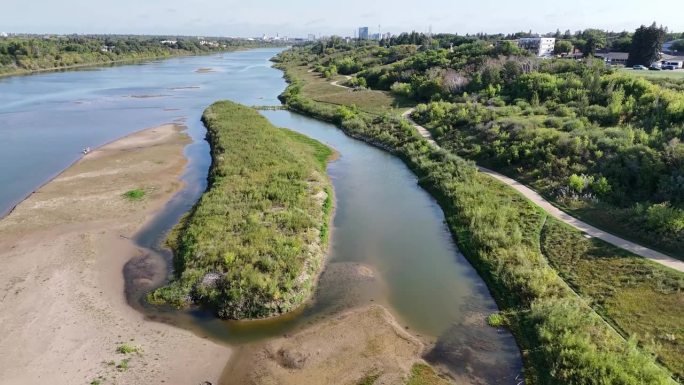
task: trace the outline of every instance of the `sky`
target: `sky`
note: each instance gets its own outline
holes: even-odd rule
[[[565,0],[561,1],[505,0],[347,0],[340,1],[305,0],[114,0],[0,0],[0,32],[29,33],[103,33],[258,37],[264,34],[297,37],[310,34],[352,36],[359,26],[368,26],[372,34],[379,31],[397,33],[408,31],[428,32],[431,27],[433,32],[465,33],[533,31],[537,33],[594,28],[619,31],[626,30],[632,31],[642,24],[650,25],[654,21],[674,31],[684,31],[684,1],[606,0]]]

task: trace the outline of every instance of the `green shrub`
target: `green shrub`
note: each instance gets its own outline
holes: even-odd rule
[[[507,323],[506,319],[504,315],[500,313],[492,313],[494,314],[490,314],[487,318],[487,322],[489,326],[496,327],[502,327],[506,325]]]
[[[141,200],[145,197],[146,193],[143,189],[136,189],[130,190],[121,195],[125,198],[132,201],[136,201]]]
[[[401,96],[407,97],[411,97],[413,95],[413,91],[411,85],[412,84],[396,82],[391,86],[391,91],[395,94]]]
[[[140,347],[134,346],[124,343],[125,344],[121,344],[116,348],[116,352],[120,354],[127,354],[138,353],[141,351]]]
[[[648,209],[646,214],[648,227],[658,232],[677,234],[684,231],[684,210],[671,207],[669,204],[665,203],[651,205]]]

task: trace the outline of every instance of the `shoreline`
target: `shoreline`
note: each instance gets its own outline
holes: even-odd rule
[[[89,383],[97,378],[104,383],[188,383],[217,380],[230,356],[231,349],[199,337],[189,331],[145,319],[144,315],[128,305],[125,297],[123,269],[130,260],[150,252],[137,246],[131,237],[146,225],[184,185],[179,178],[188,163],[182,151],[190,140],[178,125],[169,124],[140,131],[106,144],[86,155],[45,183],[12,209],[0,222],[0,256],[7,266],[0,274],[0,282],[6,282],[0,303],[0,377],[13,383],[26,384],[48,379],[55,384]],[[126,200],[121,194],[135,188],[142,188],[146,193],[141,201]],[[139,353],[120,354],[116,351],[124,344],[141,349]]]
[[[213,54],[218,54],[235,52],[252,49],[266,48],[264,47],[255,47],[251,48],[241,47],[237,47],[236,49],[222,50],[214,51],[203,53],[174,54],[167,56],[153,56],[146,58],[133,58],[110,61],[106,62],[88,63],[77,64],[64,67],[46,68],[31,70],[21,70],[4,73],[0,73],[0,80],[11,77],[37,75],[38,74],[57,72],[63,72],[87,68],[104,68],[109,66],[122,65],[126,65],[136,63],[141,63],[151,61],[198,56],[210,56]]]
[[[0,213],[0,221],[12,214],[17,207],[30,198],[45,186],[52,182],[80,162],[83,161],[86,155],[82,155],[74,160],[66,167],[47,178],[27,195],[17,201],[4,213]],[[173,125],[179,127],[183,127],[182,123],[170,123],[155,127],[149,127],[138,130],[125,135],[125,136],[110,140],[102,144],[95,147],[91,147],[90,153],[93,153],[117,142],[131,137],[132,136],[140,134],[148,130],[150,130],[168,125]]]

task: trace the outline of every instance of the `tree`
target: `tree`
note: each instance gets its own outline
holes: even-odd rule
[[[642,65],[648,66],[659,59],[666,32],[662,27],[658,27],[655,22],[650,27],[646,27],[643,25],[636,30],[633,37],[629,57],[627,62],[627,66]]]
[[[560,40],[555,43],[554,53],[558,55],[563,54],[567,54],[573,51],[573,46],[571,42],[566,40]]]
[[[568,186],[574,191],[578,193],[580,193],[584,190],[586,186],[584,177],[576,174],[572,174],[568,179]]]
[[[674,51],[680,52],[684,52],[684,39],[679,39],[681,40],[677,40],[672,43],[671,48]]]
[[[578,41],[583,53],[587,56],[590,55],[594,55],[598,49],[603,49],[606,45],[606,35],[604,31],[596,29],[587,29],[582,32]]]
[[[629,52],[631,48],[632,40],[632,36],[626,32],[622,32],[616,39],[611,42],[610,47],[610,51],[625,52]]]

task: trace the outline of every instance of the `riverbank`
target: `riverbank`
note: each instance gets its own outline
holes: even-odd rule
[[[659,384],[670,383],[669,374],[658,366],[649,354],[634,348],[578,297],[549,264],[540,251],[540,233],[547,215],[509,188],[492,179],[477,172],[473,164],[442,150],[431,147],[404,119],[389,116],[375,117],[356,109],[316,102],[302,93],[303,85],[291,69],[298,66],[292,63],[280,63],[291,85],[280,97],[292,110],[337,124],[348,134],[387,150],[400,157],[420,177],[420,184],[440,202],[453,235],[462,251],[482,276],[505,315],[506,322],[515,335],[525,359],[527,384],[587,382],[590,378],[598,382],[648,383]]]
[[[59,67],[35,69],[31,70],[25,69],[19,69],[9,72],[0,73],[0,79],[18,76],[25,76],[43,73],[59,72],[73,70],[93,68],[104,67],[118,65],[132,64],[146,61],[167,59],[175,57],[181,57],[199,55],[191,53],[181,53],[183,54],[167,55],[161,56],[155,55],[144,57],[129,58],[120,60],[104,61],[79,64]]]
[[[310,326],[292,335],[288,335],[266,342],[243,347],[226,369],[220,385],[244,384],[318,385],[323,384],[403,384],[450,385],[449,381],[436,375],[420,358],[425,349],[424,344],[401,327],[383,306],[373,305],[345,312],[333,318]]]
[[[216,380],[230,356],[230,349],[168,325],[146,321],[143,315],[128,305],[124,295],[123,269],[128,260],[148,252],[138,248],[131,239],[183,185],[178,179],[187,163],[182,150],[190,141],[177,125],[165,125],[127,136],[92,152],[27,198],[0,222],[0,258],[3,262],[0,279],[4,284],[0,305],[0,378],[12,384],[30,384],[47,381],[53,384],[104,383],[135,384],[146,383],[197,383]],[[164,279],[167,272],[163,271],[151,280]]]
[[[97,60],[90,60],[84,59],[85,62],[76,64],[43,68],[34,68],[30,69],[24,68],[17,68],[11,71],[0,68],[0,79],[15,76],[23,76],[36,74],[102,67],[117,65],[131,64],[149,61],[192,56],[203,56],[234,52],[248,49],[263,48],[259,45],[249,46],[241,46],[227,47],[219,49],[213,49],[205,51],[197,51],[177,49],[169,49],[161,54],[155,52],[150,54],[122,54],[116,56],[128,56],[123,58],[118,58],[112,59],[112,54],[103,54],[93,57]],[[262,47],[270,47],[268,44]]]

